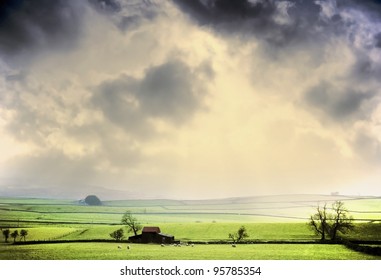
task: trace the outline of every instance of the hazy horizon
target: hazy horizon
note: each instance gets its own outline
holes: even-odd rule
[[[250,195],[240,194],[229,196],[211,195],[207,197],[193,196],[194,197],[184,196],[166,196],[132,193],[127,191],[110,189],[99,187],[88,187],[86,188],[82,188],[76,192],[71,191],[70,193],[61,190],[59,193],[55,190],[39,188],[40,189],[27,189],[13,188],[3,189],[0,193],[0,197],[7,198],[45,199],[70,200],[80,200],[89,195],[95,195],[102,201],[125,200],[177,200],[181,201],[192,200],[227,200],[234,199],[257,198],[269,198],[273,197],[297,199],[299,197],[305,197],[312,198],[321,197],[332,198],[328,200],[334,200],[356,198],[380,198],[380,196],[376,194],[350,193],[340,193],[336,192],[328,193],[281,193],[265,194],[265,193],[256,195],[254,194]]]
[[[110,197],[146,197],[190,199],[236,197],[272,194],[328,194],[335,192],[346,195],[381,195],[381,1],[325,0],[318,1],[210,0],[79,0],[57,1],[23,0],[8,2],[0,6],[0,186],[0,194],[40,195],[75,197],[88,194],[105,195],[109,192]]]

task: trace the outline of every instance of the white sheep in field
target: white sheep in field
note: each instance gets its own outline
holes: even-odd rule
[[[235,248],[236,246],[236,244],[232,244],[232,247]]]
[[[118,249],[122,249],[123,248],[119,245],[118,244]]]
[[[161,247],[164,247],[166,245],[162,244],[161,243]]]
[[[194,244],[189,245],[192,247],[194,247]]]

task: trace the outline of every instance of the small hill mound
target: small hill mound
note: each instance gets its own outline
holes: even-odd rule
[[[100,199],[95,195],[89,195],[85,198],[84,202],[88,205],[93,206],[97,206],[102,205],[102,203]]]

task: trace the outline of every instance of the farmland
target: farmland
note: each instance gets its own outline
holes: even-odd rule
[[[65,200],[15,198],[0,198],[0,228],[28,229],[27,241],[71,242],[67,243],[15,245],[1,241],[0,259],[379,259],[380,257],[352,251],[342,245],[312,244],[318,239],[306,225],[309,216],[314,212],[317,205],[324,203],[328,205],[335,200],[343,201],[355,219],[355,228],[347,237],[351,239],[366,241],[381,241],[381,199],[376,197],[345,197],[301,195],[297,196],[282,196],[235,198],[219,200],[182,201],[178,200],[141,200],[105,201],[102,206],[87,206],[79,204],[78,201]],[[177,248],[169,246],[163,248],[157,245],[132,244],[132,249],[127,251],[125,242],[122,250],[117,250],[116,245],[108,234],[121,227],[120,222],[121,216],[127,209],[145,226],[159,226],[163,232],[174,235],[177,241],[198,243],[194,248],[188,247]],[[234,249],[229,246],[228,234],[237,230],[240,225],[245,225],[249,236],[247,240],[249,244],[241,244]],[[289,244],[270,244],[271,242],[287,243]]]
[[[378,258],[372,256],[346,249],[343,245],[297,244],[256,244],[240,245],[234,248],[228,245],[198,245],[178,248],[173,246],[162,247],[159,245],[147,244],[149,245],[137,244],[131,245],[131,249],[127,250],[125,245],[120,249],[113,243],[63,243],[61,244],[46,244],[15,246],[8,251],[9,255],[5,256],[4,251],[0,252],[0,259],[56,260],[69,259],[76,259],[121,260],[125,259],[136,260],[173,260],[177,259],[182,260],[206,259],[229,260],[248,260],[252,259],[267,260],[275,259],[280,260],[343,260],[347,259],[358,260],[373,260]]]

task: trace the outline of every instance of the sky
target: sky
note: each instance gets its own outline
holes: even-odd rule
[[[44,0],[13,0],[0,3],[0,196],[19,196],[81,198],[88,194],[96,194],[102,199],[155,198],[198,199],[280,194],[326,194],[381,195],[381,1],[369,0],[288,0]]]

